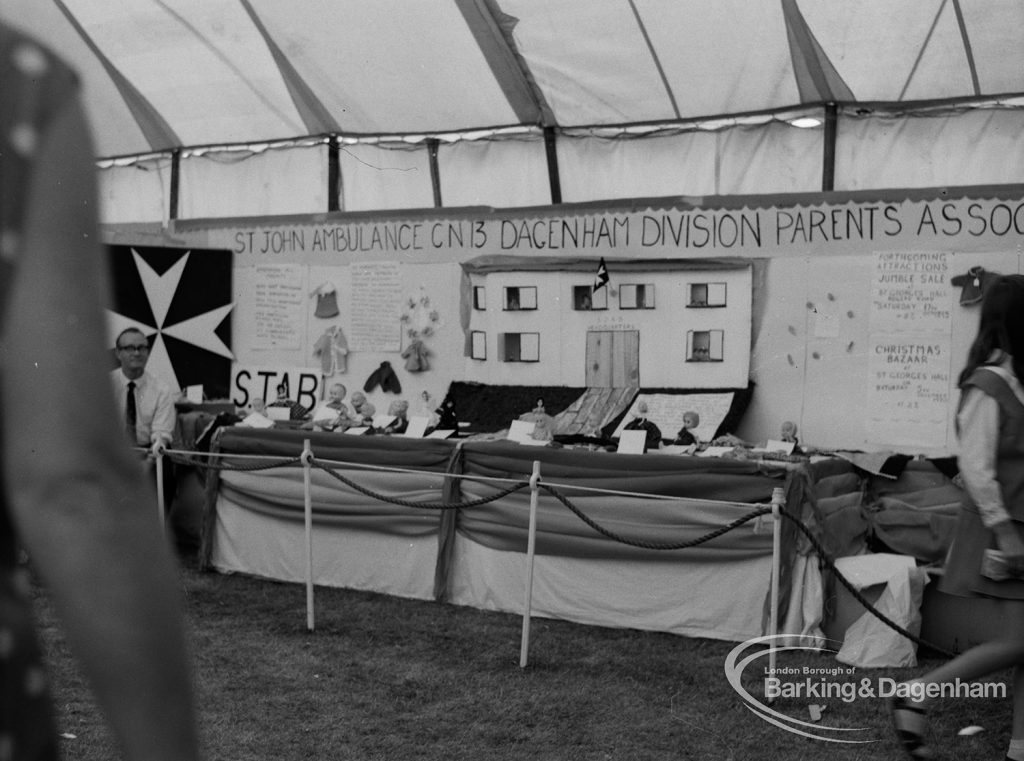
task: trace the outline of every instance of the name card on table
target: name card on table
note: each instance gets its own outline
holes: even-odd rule
[[[702,457],[722,457],[733,452],[734,447],[722,446],[709,446],[703,450],[697,451],[695,455]]]
[[[643,454],[645,446],[647,433],[645,430],[623,430],[620,435],[618,446],[616,451],[619,453],[634,454]]]
[[[430,418],[425,416],[410,416],[407,428],[403,436],[413,438],[422,438],[430,424]]]
[[[536,424],[532,421],[513,420],[510,425],[506,440],[514,441],[518,443],[529,443],[533,441],[532,436]]]
[[[661,454],[669,454],[690,455],[695,453],[697,448],[695,444],[691,444],[689,445],[662,445],[657,451]]]
[[[313,414],[312,419],[314,422],[323,421],[331,421],[338,417],[339,413],[339,410],[329,407],[325,402],[317,407]]]
[[[761,451],[768,452],[779,452],[787,455],[792,454],[795,444],[794,442],[786,442],[779,440],[773,440],[769,439],[764,447]]]
[[[259,413],[254,412],[245,417],[238,425],[256,428],[268,428],[273,427],[274,421],[267,417]]]
[[[290,420],[291,410],[287,407],[281,407],[267,406],[265,413],[266,417],[274,421],[286,421]]]

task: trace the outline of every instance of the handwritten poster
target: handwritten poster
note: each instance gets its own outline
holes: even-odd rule
[[[391,261],[354,262],[351,267],[351,322],[349,346],[352,350],[377,352],[400,351],[400,315],[403,303],[400,263]]]
[[[305,294],[304,269],[297,265],[260,264],[255,266],[256,277],[253,292],[255,330],[254,349],[300,349],[305,317]]]
[[[946,252],[896,252],[878,252],[875,261],[869,329],[867,396],[867,426],[869,440],[891,447],[941,448],[946,446],[950,408],[952,307],[954,294],[950,286],[949,260]]]
[[[896,446],[902,445],[940,447],[946,444],[950,399],[950,336],[924,336],[880,335],[871,337],[869,348],[869,428],[872,440]]]
[[[947,252],[881,252],[876,255],[876,263],[872,286],[872,302],[870,328],[871,332],[926,332],[933,331],[949,333],[952,302],[948,256]]]

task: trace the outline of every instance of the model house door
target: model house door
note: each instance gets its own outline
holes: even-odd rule
[[[618,388],[639,386],[639,331],[587,331],[585,382],[588,388]]]

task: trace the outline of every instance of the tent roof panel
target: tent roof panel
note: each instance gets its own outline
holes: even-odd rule
[[[694,14],[692,8],[665,2],[648,2],[639,7],[651,9],[647,24],[684,117],[764,110],[774,108],[778,103],[798,104],[800,100],[795,79],[785,23],[780,3],[751,3],[740,0],[723,0],[716,2],[714,14]],[[723,36],[719,14],[732,20],[729,34]]]
[[[443,0],[416,3],[395,0],[4,0],[0,15],[58,49],[80,72],[100,156],[119,156],[169,148],[292,139],[335,130],[347,135],[429,134],[537,124],[543,112],[562,127],[599,127],[791,110],[833,98],[878,104],[1024,93],[1024,5],[1017,0],[783,0],[767,3],[738,0]]]
[[[469,125],[513,125],[517,119],[455,3],[410,3],[397,0],[366,2],[319,0],[283,4],[277,0],[259,0],[253,5],[282,49],[347,133],[384,133],[458,130]]]

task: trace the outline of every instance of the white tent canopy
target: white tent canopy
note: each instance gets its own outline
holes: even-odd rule
[[[1024,6],[1016,0],[715,0],[220,0],[5,0],[1,15],[45,40],[80,71],[102,167],[106,221],[478,205],[517,206],[631,197],[741,194],[1017,183],[1024,153]],[[802,130],[791,123],[798,116],[815,116],[819,125]]]

